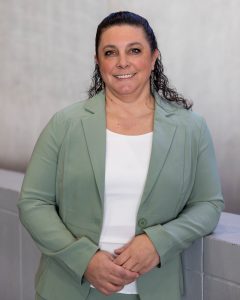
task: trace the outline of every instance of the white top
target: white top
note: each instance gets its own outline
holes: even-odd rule
[[[106,157],[105,180],[104,214],[102,230],[99,243],[100,249],[114,253],[114,250],[122,246],[131,240],[135,236],[136,222],[136,218],[144,187],[148,170],[152,145],[152,132],[134,136],[118,134],[107,130],[106,141]],[[137,294],[136,281],[125,286],[119,293],[132,294]]]

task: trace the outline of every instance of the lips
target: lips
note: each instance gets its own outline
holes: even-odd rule
[[[136,73],[132,73],[134,74],[127,74],[115,75],[113,76],[119,79],[128,79],[133,77]]]

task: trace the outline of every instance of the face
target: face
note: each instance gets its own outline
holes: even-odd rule
[[[106,92],[110,92],[116,96],[132,95],[141,93],[142,91],[150,92],[150,75],[154,67],[155,62],[159,54],[157,49],[152,54],[149,44],[141,27],[126,25],[119,26],[113,26],[103,31],[101,36],[96,60],[99,65],[102,78],[105,84]]]

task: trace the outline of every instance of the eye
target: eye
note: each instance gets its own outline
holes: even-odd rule
[[[108,50],[104,52],[104,55],[107,56],[111,56],[115,55],[115,51],[113,50]]]
[[[134,48],[130,49],[130,52],[134,54],[138,54],[141,53],[141,49],[137,48]]]

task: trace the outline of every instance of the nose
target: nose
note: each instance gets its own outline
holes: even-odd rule
[[[117,63],[117,67],[123,69],[127,68],[129,65],[129,63],[126,55],[124,54],[119,54]]]

